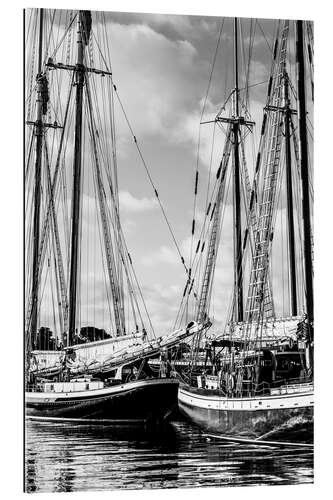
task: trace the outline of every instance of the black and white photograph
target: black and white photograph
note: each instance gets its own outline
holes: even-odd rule
[[[260,486],[284,487],[314,484],[314,172],[314,53],[315,23],[299,12],[299,18],[232,16],[220,3],[217,15],[141,12],[125,12],[99,9],[91,2],[91,10],[25,6],[23,13],[24,114],[23,216],[24,262],[24,348],[24,492],[33,493],[216,488]]]

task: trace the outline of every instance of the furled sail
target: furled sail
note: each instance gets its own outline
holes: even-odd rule
[[[73,346],[60,352],[55,351],[43,352],[35,352],[31,358],[30,369],[31,373],[43,375],[57,374],[63,367],[68,368],[73,375],[82,374],[91,374],[115,369],[120,366],[132,363],[138,360],[156,355],[162,350],[178,345],[181,341],[188,337],[198,333],[206,326],[191,321],[186,328],[176,330],[166,335],[157,338],[153,340],[145,340],[143,335],[138,335],[119,337],[108,340]],[[122,338],[125,342],[120,342]]]

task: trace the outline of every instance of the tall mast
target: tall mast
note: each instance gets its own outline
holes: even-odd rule
[[[39,10],[39,51],[38,55],[37,82],[36,119],[35,125],[36,147],[35,171],[34,202],[33,233],[33,260],[32,283],[32,300],[31,327],[30,331],[31,335],[31,340],[33,347],[37,336],[38,322],[38,260],[39,248],[40,226],[41,185],[42,146],[43,138],[43,89],[42,66],[43,44],[43,9]]]
[[[86,78],[86,73],[95,73],[103,76],[107,75],[112,76],[112,72],[85,66],[84,61],[84,51],[89,42],[91,31],[92,20],[90,11],[79,11],[77,38],[77,61],[75,66],[61,63],[55,63],[50,59],[47,64],[48,68],[75,71],[74,76],[76,89],[75,108],[75,129],[74,148],[73,181],[71,216],[70,276],[69,281],[69,309],[68,344],[73,343],[77,321],[78,283],[78,270],[80,246],[79,238],[81,217],[82,159],[83,92],[86,85],[86,92],[88,113],[87,117],[90,118],[90,131],[95,159],[96,174],[98,195],[105,246],[105,253],[114,307],[115,320],[117,335],[123,335],[125,331],[125,320],[123,306],[123,299],[117,278],[117,271],[106,206],[106,197],[103,187],[101,171],[98,156],[98,151],[96,135],[96,127],[94,123],[91,93],[89,87],[89,82]],[[111,193],[114,200],[115,194],[111,185]]]
[[[233,143],[234,177],[234,252],[234,264],[235,298],[235,321],[239,322],[243,321],[243,287],[242,264],[241,220],[240,176],[239,147],[239,98],[238,75],[238,19],[234,18],[234,54],[235,76],[234,103],[235,120],[233,124]]]
[[[77,292],[77,281],[78,263],[79,241],[80,213],[81,189],[82,151],[82,114],[83,90],[85,79],[84,54],[83,27],[83,17],[84,13],[81,10],[79,13],[77,39],[77,61],[75,75],[76,94],[75,111],[75,133],[74,154],[73,177],[73,192],[71,222],[71,250],[70,273],[69,298],[69,325],[68,340],[69,346],[72,342],[75,334],[76,318]]]
[[[289,78],[285,70],[284,77],[284,118],[285,140],[286,166],[286,178],[287,200],[287,209],[288,231],[289,253],[290,288],[291,308],[291,314],[295,317],[297,314],[297,292],[296,269],[295,246],[294,218],[293,211],[293,196],[292,175],[291,156],[290,133],[290,126],[291,114],[289,94]]]
[[[303,39],[303,21],[299,20],[296,23],[296,56],[298,75],[298,79],[297,83],[298,89],[299,132],[301,173],[302,189],[303,232],[305,269],[305,286],[306,310],[309,324],[313,324],[313,276],[311,246],[311,229],[310,210],[309,187],[308,145],[307,140],[306,115],[306,94],[305,71]],[[310,329],[310,334],[312,337],[312,329]]]
[[[234,23],[234,29],[235,41],[234,45],[235,65],[235,88],[233,94],[233,110],[231,116],[225,117],[219,113],[213,122],[220,122],[228,125],[223,153],[219,168],[216,175],[219,182],[219,185],[214,203],[210,212],[211,205],[210,203],[205,216],[210,215],[211,226],[206,259],[196,318],[199,323],[205,323],[207,320],[212,288],[212,282],[214,274],[219,244],[221,215],[225,192],[227,170],[231,154],[233,155],[234,177],[234,248],[235,296],[234,321],[243,321],[244,312],[243,305],[242,249],[241,238],[241,216],[240,183],[239,139],[240,129],[242,125],[246,126],[250,131],[254,125],[254,122],[247,120],[244,116],[240,116],[239,109],[238,64],[238,50],[237,17]],[[192,353],[192,360],[199,347],[201,335],[201,333],[194,338]]]

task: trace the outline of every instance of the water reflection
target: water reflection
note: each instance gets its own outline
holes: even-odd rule
[[[156,488],[237,485],[276,484],[291,484],[313,482],[313,453],[306,450],[279,450],[271,448],[258,448],[254,446],[228,444],[210,439],[206,434],[185,422],[177,421],[161,429],[123,428],[117,427],[46,423],[27,421],[26,464],[26,488],[28,492],[41,491],[70,491]]]

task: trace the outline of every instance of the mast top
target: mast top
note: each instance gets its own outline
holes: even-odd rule
[[[234,19],[234,63],[235,83],[234,96],[235,116],[238,117],[239,115],[239,93],[238,72],[238,19],[236,16]]]

